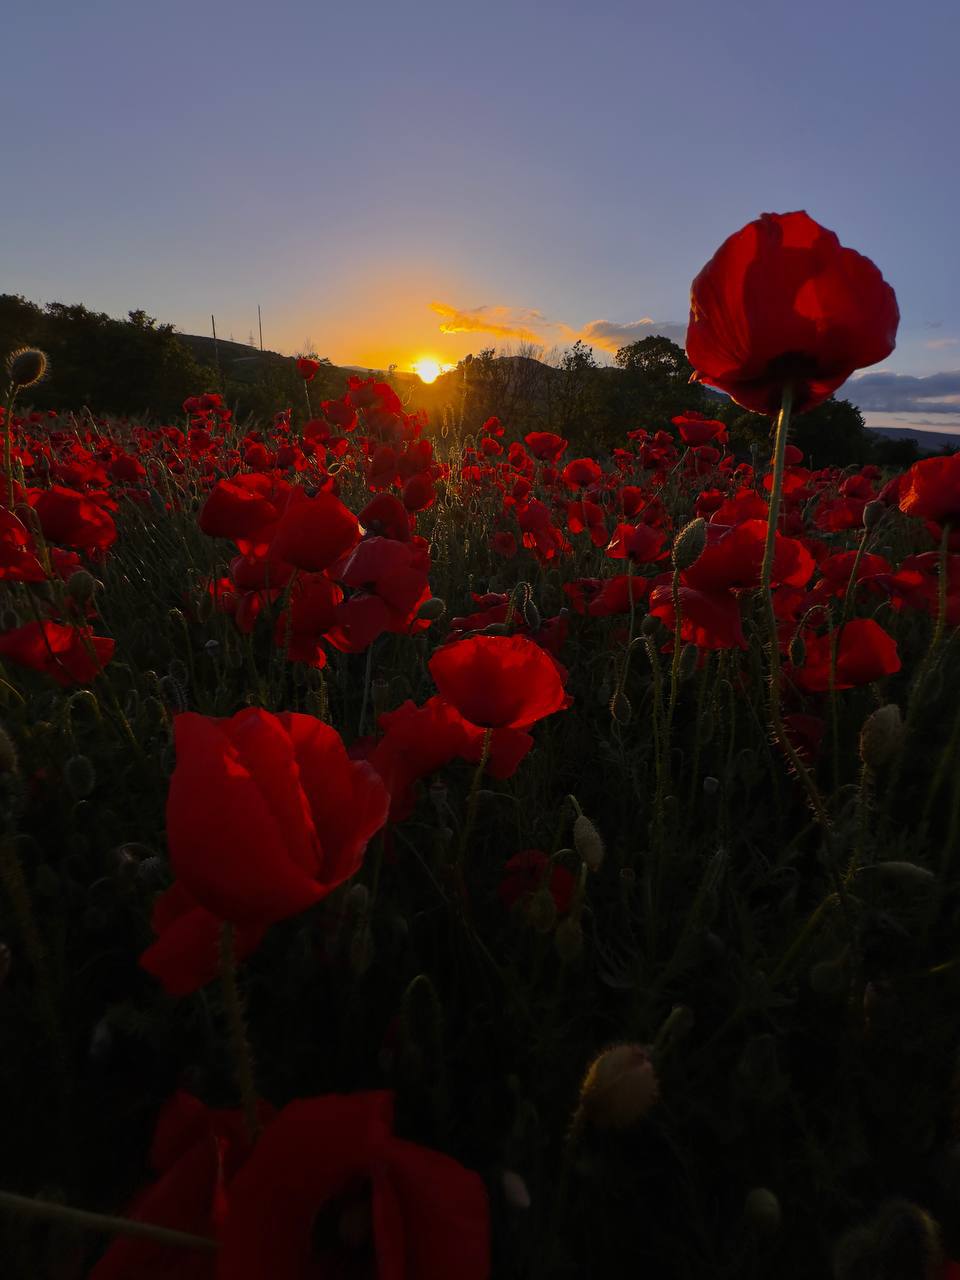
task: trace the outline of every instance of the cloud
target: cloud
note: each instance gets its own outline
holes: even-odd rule
[[[935,350],[945,349],[960,345],[960,338],[954,337],[946,337],[942,338],[926,340],[923,345],[928,349]]]
[[[542,343],[544,337],[534,329],[554,328],[539,311],[533,309],[515,310],[505,306],[484,306],[463,310],[441,302],[433,302],[430,308],[444,319],[439,328],[442,333],[482,332],[526,342]]]
[[[871,372],[848,381],[837,394],[851,400],[863,410],[900,413],[955,414],[960,410],[960,370],[951,370],[920,377],[889,372]]]
[[[488,333],[498,337],[550,346],[561,341],[572,343],[578,339],[605,352],[613,354],[620,348],[647,337],[658,335],[668,337],[682,346],[685,340],[686,324],[655,321],[648,317],[624,323],[598,319],[579,327],[562,322],[549,320],[541,311],[534,309],[518,309],[503,305],[487,305],[465,309],[435,300],[430,308],[441,317],[440,332],[448,334],[471,332]]]
[[[584,326],[576,335],[586,343],[614,353],[621,347],[654,335],[666,337],[682,346],[685,341],[686,325],[673,322],[659,322],[646,317],[636,321],[621,323],[604,320],[595,320]]]

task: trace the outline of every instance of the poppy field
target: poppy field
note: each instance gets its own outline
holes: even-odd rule
[[[75,1280],[431,1280],[754,1277],[903,1280],[960,1275],[960,1071],[957,847],[960,843],[960,455],[924,458],[905,471],[807,466],[789,424],[895,348],[898,303],[878,268],[803,213],[765,215],[728,238],[693,282],[686,352],[698,380],[771,419],[770,452],[753,463],[732,451],[724,423],[693,410],[662,424],[625,421],[619,445],[577,457],[562,436],[489,418],[478,433],[409,412],[390,382],[354,375],[341,398],[310,401],[316,362],[299,360],[307,405],[241,424],[218,392],[197,390],[175,421],[147,422],[29,410],[30,388],[46,373],[44,353],[25,348],[9,357],[0,520],[0,1248],[4,1275]]]

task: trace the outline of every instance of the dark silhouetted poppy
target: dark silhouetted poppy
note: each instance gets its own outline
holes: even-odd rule
[[[49,620],[31,622],[0,635],[0,657],[48,676],[62,686],[91,683],[113,656],[115,645],[114,639],[93,635],[89,628],[69,626]]]

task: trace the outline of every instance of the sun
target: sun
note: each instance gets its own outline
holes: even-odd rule
[[[413,364],[412,369],[419,377],[422,382],[428,384],[434,382],[440,374],[446,372],[451,366],[442,364],[433,357],[425,356],[417,359]]]

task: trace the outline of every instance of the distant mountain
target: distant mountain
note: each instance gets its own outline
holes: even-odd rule
[[[915,439],[921,450],[938,453],[945,449],[953,451],[960,449],[960,435],[911,428],[875,427],[868,424],[867,429],[892,439],[899,440]]]

